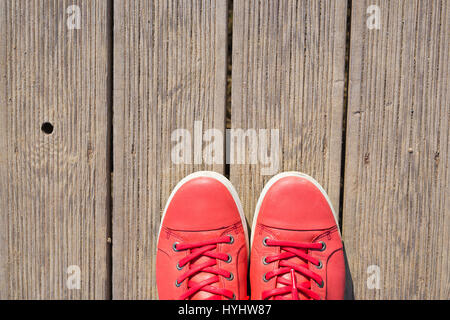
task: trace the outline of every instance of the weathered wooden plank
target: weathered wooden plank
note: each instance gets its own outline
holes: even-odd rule
[[[1,108],[0,145],[2,151],[0,155],[0,299],[103,299],[109,297],[107,228],[108,210],[108,161],[107,153],[108,83],[108,6],[106,1],[14,1],[0,0],[0,24],[2,32],[0,43]],[[69,30],[66,21],[73,14],[66,14],[70,5],[78,5],[81,13],[80,29]],[[69,266],[79,266],[81,285],[79,290],[69,290],[67,284]],[[54,126],[52,134],[45,134],[40,127],[45,121]]]
[[[249,157],[251,152],[261,152],[263,145],[259,143],[259,149],[247,147],[244,151],[247,157],[246,164],[231,163],[231,180],[237,188],[243,202],[246,215],[251,224],[253,214],[257,199],[265,183],[273,174],[283,171],[301,171],[315,177],[329,193],[335,209],[339,210],[339,202],[344,83],[346,23],[346,1],[296,1],[286,0],[280,1],[234,0],[233,36],[232,109],[232,129],[279,129],[279,167],[275,166],[273,171],[260,172],[267,166],[259,159],[257,164],[250,164]],[[273,152],[273,144],[268,149]]]
[[[193,163],[174,164],[171,154],[176,142],[172,141],[172,133],[177,129],[188,129],[194,141],[194,124],[198,120],[204,130],[214,128],[224,133],[225,122],[226,57],[227,45],[227,1],[201,0],[177,1],[173,0],[141,1],[117,1],[115,2],[114,55],[114,174],[113,191],[113,299],[151,299],[157,297],[155,278],[155,257],[159,224],[162,211],[172,189],[181,178],[194,171],[207,169],[224,173],[223,160],[211,164],[191,159]],[[195,147],[193,143],[189,151],[193,152]]]
[[[343,228],[345,242],[357,299],[373,298],[392,299],[449,299],[449,257],[448,253],[449,235],[449,123],[450,89],[448,80],[449,70],[450,2],[437,0],[372,1],[353,1],[352,16],[349,99]],[[370,15],[366,13],[369,5],[377,5],[380,10],[380,29],[368,29],[366,22]],[[379,289],[375,288],[378,267],[379,273]]]

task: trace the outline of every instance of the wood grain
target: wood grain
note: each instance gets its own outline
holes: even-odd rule
[[[194,123],[202,123],[202,134],[209,128],[225,131],[227,52],[227,1],[223,0],[90,0],[54,0],[16,1],[0,0],[0,120],[0,290],[0,299],[109,299],[135,299],[157,299],[154,260],[161,212],[174,185],[187,174],[200,170],[227,171],[223,162],[208,164],[201,160],[179,165],[172,162],[172,132],[184,128],[192,134],[191,152],[195,151]],[[232,70],[231,125],[232,129],[278,129],[280,162],[276,172],[293,170],[305,172],[318,180],[329,193],[335,209],[339,210],[344,114],[347,110],[344,199],[342,230],[356,299],[450,299],[449,253],[449,147],[450,87],[449,83],[450,3],[445,0],[357,0],[352,2],[348,110],[344,101],[347,4],[348,0],[234,0]],[[239,191],[250,226],[258,194],[272,174],[262,175],[268,164],[249,162],[249,156],[262,150],[247,146],[245,164],[230,164],[230,179]],[[81,268],[81,290],[67,289],[67,268],[73,264]],[[67,30],[68,7],[77,4],[81,10],[81,30]],[[381,29],[367,29],[368,5],[380,6]],[[369,289],[369,266],[380,267],[380,289]],[[53,123],[54,131],[49,135],[40,130],[43,122]],[[112,222],[113,248],[107,243]],[[115,169],[111,195],[110,174]],[[114,31],[111,15],[114,3]]]
[[[343,232],[357,299],[449,299],[449,257],[448,253],[449,235],[449,124],[450,88],[449,84],[450,2],[437,0],[433,1],[353,1],[352,14],[349,98]],[[368,5],[378,5],[381,10],[381,30],[369,30],[366,25]],[[370,289],[366,281],[373,273],[366,272],[371,264],[380,267],[380,289]]]
[[[155,259],[158,231],[162,211],[172,189],[181,178],[194,171],[207,169],[224,173],[223,160],[216,164],[196,163],[175,165],[172,161],[171,152],[176,143],[171,140],[172,132],[177,129],[187,129],[194,139],[194,121],[201,121],[204,130],[214,128],[224,132],[225,125],[226,65],[227,39],[227,1],[201,0],[177,1],[173,0],[141,1],[117,1],[115,3],[114,54],[114,170],[113,195],[113,299],[157,299],[155,277]]]
[[[108,96],[108,6],[106,1],[14,1],[0,0],[0,24],[2,32],[0,39],[0,88],[1,92],[0,161],[0,299],[106,299],[109,291],[107,234],[108,204],[108,140],[107,136]],[[66,9],[71,5],[78,5],[81,10],[81,30],[68,30],[66,23],[68,16]],[[81,289],[69,290],[66,285],[68,277],[67,268],[72,265],[80,266],[81,274]],[[40,130],[43,122],[51,122],[55,128],[49,136]]]
[[[345,59],[346,15],[346,1],[297,1],[285,0],[279,1],[235,0],[233,22],[232,129],[279,129],[279,144],[280,164],[275,173],[285,171],[300,171],[311,175],[321,183],[329,194],[335,209],[339,210],[340,180]],[[268,167],[259,161],[257,165],[248,162],[244,164],[231,164],[231,180],[236,187],[244,204],[246,216],[251,224],[255,207],[259,194],[271,175],[262,175],[261,169]],[[247,148],[247,158],[255,150]]]

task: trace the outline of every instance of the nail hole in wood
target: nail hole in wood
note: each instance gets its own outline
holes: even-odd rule
[[[46,122],[42,124],[41,128],[42,132],[43,132],[48,135],[52,134],[54,129],[53,125],[51,123],[47,122]]]

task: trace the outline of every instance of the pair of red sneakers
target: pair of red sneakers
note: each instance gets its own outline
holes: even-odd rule
[[[183,179],[174,189],[164,211],[159,233],[156,267],[157,286],[160,299],[189,299],[194,300],[217,299],[248,299],[247,286],[248,258],[250,252],[250,273],[251,299],[344,299],[345,269],[342,243],[335,213],[328,197],[322,187],[312,178],[304,174],[293,172],[279,174],[271,179],[264,188],[256,206],[249,252],[248,230],[241,203],[236,191],[228,179],[215,172],[197,172]]]

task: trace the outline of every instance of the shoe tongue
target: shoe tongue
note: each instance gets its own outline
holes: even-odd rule
[[[291,241],[301,243],[311,243],[317,234],[313,231],[308,232],[290,231],[283,231],[283,241]],[[308,268],[308,261],[307,261],[295,256],[295,257],[289,259],[283,260],[292,264],[304,266],[304,267]],[[298,272],[294,272],[296,281],[297,287],[301,286],[303,282],[308,282],[311,280]],[[279,277],[287,280],[292,285],[292,280],[291,271]],[[285,299],[292,299],[292,293],[290,292],[280,296]],[[307,295],[306,297],[299,289],[298,293],[299,299],[308,299]],[[277,288],[284,287],[286,286],[278,282],[277,284]],[[308,254],[309,254],[307,250],[298,249]],[[281,253],[286,252],[285,250],[281,250]]]
[[[196,283],[199,283],[208,279],[215,276],[216,275],[206,272],[200,272],[195,275],[190,280]],[[191,297],[191,300],[204,300],[211,299],[214,295],[208,292],[204,291],[198,291],[196,294]],[[201,257],[196,261],[190,265],[191,268],[195,266],[196,265],[204,263],[209,261],[214,259],[212,259],[208,257]],[[216,283],[211,284],[211,286],[217,287],[221,284],[218,282]],[[214,269],[217,266],[213,266]]]
[[[297,272],[294,272],[296,284],[298,288],[299,287],[301,286],[303,282],[308,281],[310,280],[301,274]],[[306,261],[297,257],[296,257],[285,260],[293,264],[300,265],[305,265]],[[291,272],[289,272],[279,277],[287,280],[291,285],[292,283],[292,277]],[[293,298],[291,292],[288,293],[281,296],[285,299],[289,299],[289,300]],[[308,298],[304,295],[303,295],[301,291],[298,291],[299,299],[305,299]],[[277,284],[277,288],[284,287],[285,287],[285,285],[278,282]],[[284,252],[283,249],[282,252]]]
[[[217,238],[221,236],[221,231],[209,231],[205,238],[205,232],[203,232],[201,238],[198,238],[195,234],[188,238],[190,243],[202,241],[206,239],[206,238],[210,239]],[[197,283],[197,284],[210,278],[215,276],[214,274],[207,272],[199,272],[190,278],[190,281]],[[214,297],[217,299],[215,295],[205,291],[200,290],[195,295],[191,296],[191,300],[205,300],[210,299]],[[200,264],[203,264],[214,259],[205,256],[201,256],[194,260],[189,264],[189,268],[192,268]],[[218,288],[222,288],[220,280],[219,282],[213,283],[210,285]],[[211,267],[213,268],[217,268],[217,264]],[[217,253],[217,248],[212,251]]]

